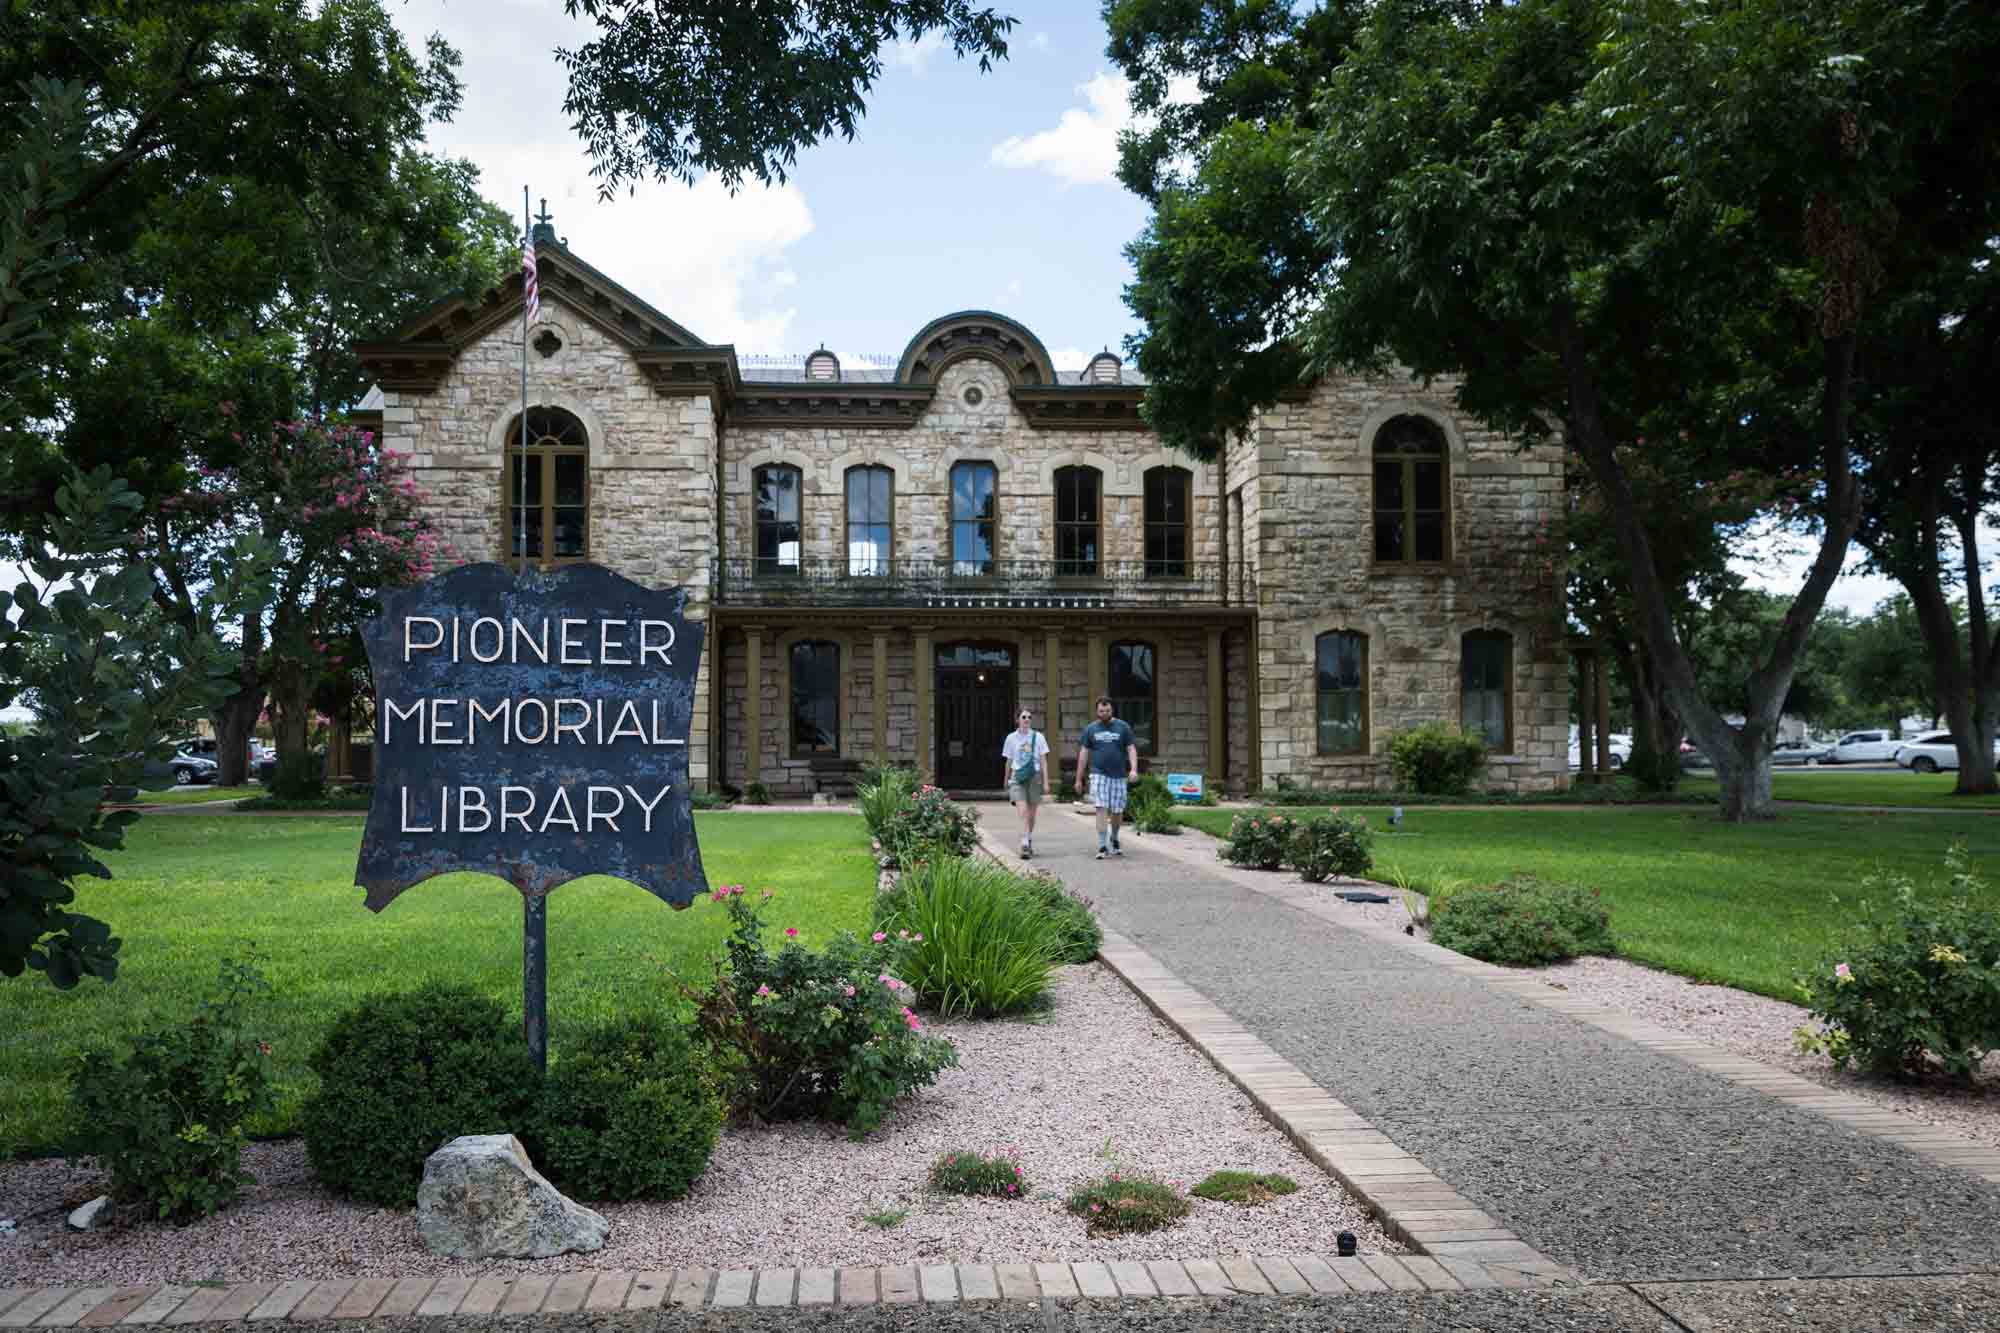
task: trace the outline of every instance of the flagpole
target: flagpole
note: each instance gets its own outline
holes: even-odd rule
[[[517,883],[523,894],[524,912],[523,963],[524,1039],[539,1070],[547,1072],[547,1015],[546,896]],[[516,519],[519,547],[518,576],[526,571],[529,557],[526,520],[528,455],[526,451],[528,423],[528,339],[531,303],[534,296],[529,284],[535,280],[534,237],[528,187],[524,186],[523,280],[523,306],[521,364],[521,411],[518,427],[517,465],[520,469],[519,502]]]
[[[521,355],[521,413],[518,427],[517,460],[520,477],[518,486],[520,507],[515,518],[515,535],[520,563],[516,571],[525,569],[528,556],[526,526],[527,459],[526,448],[528,401],[528,326],[529,316],[528,269],[524,264],[523,279],[523,313]],[[523,186],[524,219],[523,245],[525,252],[531,254],[534,246],[533,227],[529,199],[529,187]]]

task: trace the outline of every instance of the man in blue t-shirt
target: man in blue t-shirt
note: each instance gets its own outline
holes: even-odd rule
[[[1086,727],[1080,738],[1077,765],[1076,787],[1084,790],[1088,768],[1088,793],[1094,807],[1099,841],[1097,859],[1123,856],[1118,835],[1127,797],[1128,783],[1139,775],[1135,735],[1129,724],[1115,717],[1112,701],[1107,697],[1097,701],[1097,720]]]

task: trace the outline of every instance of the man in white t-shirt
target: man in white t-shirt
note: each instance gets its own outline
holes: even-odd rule
[[[1047,791],[1047,758],[1050,748],[1045,737],[1032,727],[1032,712],[1024,707],[1018,714],[1016,730],[1008,734],[1003,744],[1003,781],[1022,821],[1020,856],[1024,859],[1032,859],[1034,827],[1037,809]]]

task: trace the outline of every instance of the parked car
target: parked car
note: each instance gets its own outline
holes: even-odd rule
[[[1771,758],[1773,766],[1802,765],[1815,765],[1827,760],[1832,747],[1826,744],[1802,740],[1781,743],[1774,748]]]
[[[1615,770],[1620,769],[1630,757],[1633,746],[1633,739],[1629,734],[1611,733],[1608,738],[1608,746],[1611,768]],[[1568,754],[1570,768],[1579,768],[1581,764],[1580,748],[1576,739],[1572,738]],[[1593,756],[1597,752],[1593,746]]]
[[[219,774],[219,765],[211,758],[182,749],[177,749],[167,764],[176,785],[204,784],[213,782]]]
[[[1835,741],[1825,762],[1834,763],[1857,762],[1884,762],[1893,760],[1901,742],[1891,736],[1888,730],[1870,730],[1848,732]]]
[[[1920,773],[1933,773],[1944,770],[1956,770],[1959,763],[1955,739],[1951,732],[1939,731],[1921,735],[1901,745],[1894,754],[1894,763]],[[2000,739],[1995,740],[1995,758],[2000,761]]]

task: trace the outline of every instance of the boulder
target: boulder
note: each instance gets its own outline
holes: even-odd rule
[[[71,1211],[66,1222],[71,1229],[79,1231],[89,1230],[95,1225],[100,1214],[109,1202],[109,1196],[101,1195]]]
[[[456,1258],[545,1258],[573,1251],[595,1251],[602,1247],[610,1229],[605,1217],[566,1198],[536,1171],[516,1137],[503,1134],[459,1137],[428,1157],[418,1197],[417,1222],[422,1240],[433,1253]]]

